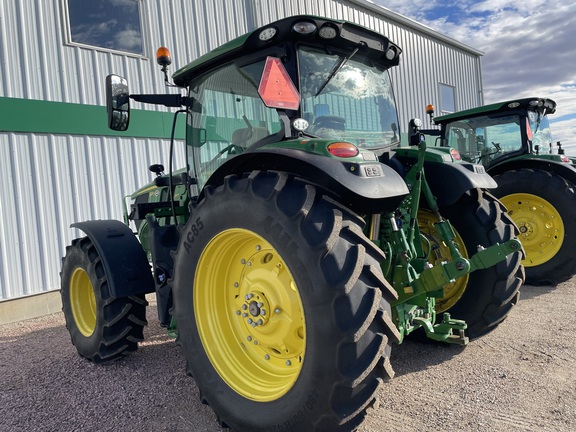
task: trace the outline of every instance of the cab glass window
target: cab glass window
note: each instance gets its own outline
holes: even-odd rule
[[[139,55],[144,55],[142,37],[141,14],[141,0],[101,0],[97,1],[75,0],[64,0],[63,2],[68,32],[67,37],[68,43],[90,46],[100,49],[124,52]]]
[[[532,137],[533,150],[538,154],[553,154],[552,143],[552,134],[550,124],[548,117],[544,116],[540,113],[533,111],[528,111],[528,119],[529,119],[527,127],[529,127]]]
[[[200,187],[204,184],[211,174],[224,162],[250,148],[278,140],[274,137],[282,130],[280,117],[275,109],[266,107],[258,93],[259,82],[264,66],[264,60],[240,67],[232,63],[209,72],[190,83],[190,95],[199,109],[192,109],[188,118],[188,144],[192,147],[190,165],[194,169]]]
[[[497,117],[481,116],[453,122],[446,127],[446,136],[449,146],[458,150],[465,159],[477,163],[481,163],[487,166],[496,158],[504,154],[518,152],[522,147],[522,136],[519,115],[514,115]]]
[[[303,117],[309,122],[310,126],[305,132],[321,138],[342,140],[350,142],[360,147],[374,149],[397,145],[400,139],[395,101],[391,83],[387,71],[362,60],[360,56],[356,57],[346,53],[330,52],[314,47],[300,46],[298,50],[300,73],[301,109]]]

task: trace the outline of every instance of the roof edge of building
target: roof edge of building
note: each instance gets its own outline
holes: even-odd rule
[[[484,52],[478,49],[474,48],[459,41],[443,34],[434,29],[415,20],[393,11],[381,5],[377,4],[370,0],[348,0],[351,2],[378,13],[399,23],[415,29],[421,32],[434,37],[450,44],[464,50],[479,56],[483,56]]]

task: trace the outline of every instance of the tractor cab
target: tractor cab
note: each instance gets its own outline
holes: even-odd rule
[[[299,16],[281,20],[240,37],[197,59],[173,74],[174,86],[186,89],[187,95],[128,95],[133,100],[170,106],[185,106],[189,167],[200,191],[214,174],[219,182],[218,168],[243,153],[245,155],[233,164],[245,164],[252,154],[280,147],[289,147],[319,155],[347,159],[350,163],[376,159],[375,155],[399,145],[400,137],[396,105],[388,69],[399,64],[400,48],[383,36],[351,23],[309,16]],[[113,77],[117,82],[115,95],[110,94],[110,111],[110,127],[122,130],[128,122],[127,107],[128,84],[119,77]],[[166,69],[171,55],[162,49],[157,61]],[[230,173],[231,165],[221,172]]]
[[[197,101],[203,109],[191,112],[188,124],[190,129],[189,142],[192,148],[193,163],[199,176],[199,184],[204,184],[217,168],[232,156],[272,146],[278,142],[298,138],[308,141],[317,139],[342,143],[326,147],[328,151],[337,156],[356,156],[363,150],[379,150],[399,143],[397,114],[391,85],[386,69],[386,60],[380,64],[369,61],[364,52],[370,48],[358,42],[353,50],[328,49],[324,46],[314,45],[314,41],[320,37],[297,33],[293,28],[285,36],[296,33],[301,39],[277,46],[240,64],[231,62],[209,71],[189,82],[189,98]],[[300,140],[297,147],[306,148]],[[287,57],[289,61],[280,61]]]
[[[435,123],[441,126],[441,145],[451,147],[458,150],[463,159],[476,163],[480,163],[489,169],[497,164],[514,158],[535,156],[561,162],[571,162],[553,146],[550,124],[547,115],[555,112],[556,104],[553,100],[542,98],[529,98],[494,104],[434,118]]]

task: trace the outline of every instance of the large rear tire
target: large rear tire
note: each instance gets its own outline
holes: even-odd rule
[[[138,342],[143,340],[143,329],[146,324],[146,310],[147,302],[144,295],[116,298],[111,297],[108,287],[109,274],[107,275],[96,247],[88,237],[73,240],[67,250],[62,262],[61,281],[61,295],[66,325],[71,337],[72,342],[80,355],[96,363],[110,362],[137,350]]]
[[[181,345],[187,364],[187,372],[196,379],[202,401],[214,409],[221,425],[239,432],[284,431],[321,432],[352,431],[362,422],[368,407],[374,403],[383,378],[393,374],[389,361],[391,345],[399,336],[391,318],[390,304],[397,295],[384,278],[379,265],[384,255],[362,234],[363,220],[307,183],[283,173],[254,172],[243,177],[229,176],[222,186],[206,189],[205,198],[195,207],[183,232],[175,259],[174,310]]]
[[[498,184],[495,194],[508,209],[508,213],[520,230],[519,236],[527,256],[522,262],[526,270],[526,283],[533,285],[555,285],[570,279],[576,272],[576,186],[559,175],[542,170],[521,169],[503,173],[494,177]]]
[[[524,272],[520,262],[522,253],[514,253],[498,264],[489,268],[475,271],[464,277],[458,279],[445,289],[445,296],[437,300],[437,313],[449,312],[453,318],[466,320],[468,326],[467,333],[470,339],[478,338],[495,329],[506,317],[518,300],[520,287],[524,279]],[[487,192],[479,189],[474,189],[465,193],[455,204],[440,208],[441,215],[450,221],[456,233],[456,242],[468,258],[476,253],[478,246],[488,247],[498,243],[502,243],[516,237],[516,229],[501,203],[493,196]],[[449,259],[449,250],[442,245],[432,226],[433,218],[428,210],[422,209],[419,214],[419,227],[423,235],[428,237],[432,245],[438,245],[438,255],[431,254],[432,263]]]

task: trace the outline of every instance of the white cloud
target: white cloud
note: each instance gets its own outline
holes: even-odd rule
[[[115,34],[114,37],[116,43],[117,49],[124,50],[132,52],[140,52],[142,45],[140,33],[139,31],[131,29],[125,29],[127,30],[120,31]]]
[[[482,1],[466,0],[460,1],[418,0],[411,2],[400,0],[375,0],[379,4],[414,19],[446,35],[484,52],[482,67],[485,103],[530,96],[550,97],[558,103],[557,114],[551,117],[554,137],[568,145],[576,134],[576,119],[555,122],[554,118],[576,113],[576,3],[557,0],[488,0]]]

